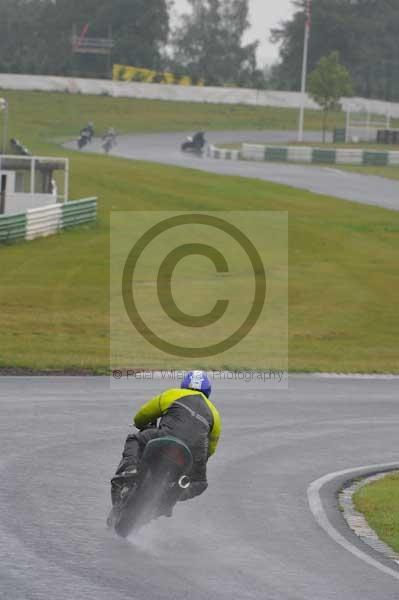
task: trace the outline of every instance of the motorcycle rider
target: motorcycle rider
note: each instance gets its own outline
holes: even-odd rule
[[[90,121],[89,121],[86,126],[85,126],[80,130],[80,134],[81,138],[85,138],[86,143],[92,142],[91,141],[94,136],[95,131],[94,130],[94,123]]]
[[[114,127],[109,127],[107,131],[103,136],[102,138],[103,144],[103,149],[108,152],[111,148],[117,144],[117,133]]]
[[[195,133],[192,137],[188,137],[185,142],[182,143],[181,148],[182,151],[193,151],[197,153],[201,153],[206,143],[205,137],[205,133],[202,131]]]
[[[192,141],[193,146],[201,150],[205,144],[205,133],[201,131],[199,131],[193,136]]]
[[[127,437],[122,458],[115,475],[111,481],[111,495],[114,511],[117,511],[124,496],[136,482],[137,478],[139,462],[146,445],[150,440],[160,437],[171,435],[185,442],[191,450],[193,457],[193,466],[189,476],[192,483],[183,493],[179,500],[187,500],[203,493],[208,486],[206,471],[208,458],[215,452],[219,440],[221,429],[221,422],[219,413],[209,398],[211,391],[211,384],[206,372],[198,370],[188,372],[183,379],[180,389],[168,389],[143,405],[134,418],[134,424],[140,431]],[[153,425],[160,417],[159,428]]]

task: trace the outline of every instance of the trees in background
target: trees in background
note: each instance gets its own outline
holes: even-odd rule
[[[256,79],[261,79],[261,72],[257,69],[256,56],[257,42],[245,44],[242,39],[250,26],[248,15],[248,0],[188,0],[190,7],[190,12],[182,16],[172,39],[173,57],[171,67],[175,69],[177,65],[195,80],[202,79],[209,85],[221,85],[225,84],[252,85]]]
[[[86,23],[90,25],[88,35],[94,37],[107,37],[110,26],[115,43],[112,61],[157,69],[160,65],[162,51],[167,42],[169,34],[169,14],[167,0],[0,0],[0,70],[11,72],[69,74],[76,70],[78,61],[79,70],[86,75],[104,75],[105,65],[104,58],[87,55],[73,56],[71,50],[71,40],[72,28],[75,24],[79,32]]]
[[[202,78],[207,84],[220,85],[230,84],[251,87],[299,90],[300,82],[306,0],[293,0],[297,10],[293,17],[272,31],[272,40],[280,45],[280,62],[273,69],[269,78],[257,67],[256,58],[257,42],[247,43],[245,37],[249,29],[248,0],[188,0],[190,10],[180,18],[172,33],[170,25],[170,10],[173,0],[0,0],[0,72],[37,73],[60,75],[80,74],[86,76],[103,77],[108,66],[104,57],[89,55],[72,55],[71,38],[73,24],[80,31],[85,24],[89,24],[88,37],[107,37],[110,26],[115,44],[110,62],[148,68],[161,72],[168,67],[176,74],[176,80],[187,74],[195,81]],[[335,51],[339,51],[341,63],[350,71],[356,95],[399,101],[399,45],[396,40],[399,29],[399,0],[314,0],[309,58],[309,71],[315,68],[319,60]]]
[[[85,24],[89,24],[88,37],[106,37],[111,29],[115,45],[112,53],[111,62],[161,71],[165,66],[173,66],[173,70],[178,76],[189,75],[195,81],[203,78],[208,84],[263,85],[264,80],[263,73],[257,69],[256,60],[257,42],[243,43],[243,37],[249,28],[248,11],[248,0],[189,0],[191,12],[182,16],[171,37],[169,16],[170,0],[0,0],[0,71],[62,75],[79,74],[86,76],[104,76],[108,65],[103,56],[72,54],[71,38],[73,25],[79,33]],[[166,51],[170,40],[173,48],[172,60]]]
[[[112,53],[111,62],[161,71],[165,66],[172,66],[178,78],[188,74],[194,81],[203,79],[209,84],[220,85],[226,83],[241,85],[262,85],[264,80],[262,72],[257,69],[256,60],[257,42],[247,44],[243,43],[243,36],[249,28],[248,11],[248,0],[189,0],[191,12],[182,16],[172,36],[170,36],[170,0],[0,0],[0,71],[62,75],[79,74],[86,76],[104,76],[108,64],[103,56],[72,54],[71,38],[73,25],[79,33],[85,24],[89,24],[88,37],[107,37],[110,29],[115,45]],[[173,59],[165,51],[170,40],[173,47]]]
[[[312,27],[309,57],[309,69],[314,69],[320,58],[334,51],[339,51],[342,62],[349,70],[353,79],[356,94],[367,97],[376,97],[389,100],[399,99],[399,46],[397,42],[397,33],[399,29],[399,4],[397,0],[314,0],[312,11]],[[298,10],[290,20],[285,21],[272,32],[272,40],[280,45],[280,62],[273,70],[274,87],[281,89],[299,90],[300,86],[301,67],[306,0],[295,0],[294,3]]]
[[[339,53],[336,51],[325,57],[322,57],[316,67],[309,76],[308,87],[308,91],[311,96],[323,109],[323,120],[322,124],[323,136],[323,143],[325,143],[328,117],[329,112],[339,108],[339,101],[342,96],[351,96],[352,92],[352,84],[350,75],[348,71],[339,61]]]

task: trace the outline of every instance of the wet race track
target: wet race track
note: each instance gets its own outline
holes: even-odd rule
[[[213,398],[222,415],[224,427],[219,450],[209,463],[209,489],[202,497],[177,506],[173,519],[163,518],[145,528],[137,538],[122,540],[106,529],[105,520],[109,505],[108,481],[120,457],[121,450],[132,416],[142,402],[166,386],[161,380],[137,382],[129,392],[111,388],[107,378],[2,378],[0,390],[0,467],[2,484],[0,490],[0,598],[6,600],[83,600],[162,599],[178,600],[265,599],[382,600],[398,598],[398,579],[367,564],[333,541],[315,520],[308,503],[307,488],[312,481],[332,471],[398,460],[397,445],[399,422],[398,378],[335,378],[300,376],[290,378],[289,389],[262,390],[245,383],[215,382]],[[332,526],[359,549],[364,547],[346,530],[332,490],[326,490],[323,502]],[[399,567],[390,560],[390,568],[399,575]]]
[[[204,156],[203,158],[180,152],[180,145],[185,138],[194,132],[183,133],[119,136],[117,145],[112,151],[112,155],[122,157],[196,169],[213,173],[246,177],[265,180],[336,197],[361,203],[373,204],[390,209],[399,210],[399,181],[342,171],[333,166],[329,167],[298,165],[283,163],[219,160]],[[206,139],[213,144],[242,142],[263,143],[288,143],[296,138],[297,133],[292,131],[281,132],[265,131],[223,131],[206,133]],[[82,151],[88,152],[101,152],[101,145],[98,139]],[[320,141],[320,133],[306,133],[306,141]],[[76,148],[76,143],[69,143],[68,148]]]
[[[109,506],[109,480],[119,460],[129,423],[140,404],[165,387],[165,381],[136,382],[129,392],[110,384],[107,378],[1,378],[0,395],[0,600],[189,600],[387,600],[399,597],[399,566],[371,551],[348,530],[339,511],[335,494],[343,478],[321,490],[322,507],[331,531],[322,530],[309,507],[308,488],[313,481],[329,473],[369,465],[399,462],[397,446],[399,423],[399,378],[344,378],[299,376],[290,378],[288,389],[263,390],[245,383],[215,382],[213,399],[220,410],[224,427],[219,449],[209,464],[209,489],[202,497],[178,506],[172,519],[162,518],[146,527],[138,536],[122,541],[104,526]],[[293,165],[220,161],[181,154],[179,147],[185,133],[121,137],[113,155],[198,169],[205,171],[265,179],[335,196],[398,209],[399,182],[346,173],[330,168]],[[215,132],[208,135],[209,142],[250,141],[285,141],[294,139],[293,133]],[[385,572],[352,554],[363,551],[385,567]],[[346,548],[332,539],[332,532],[344,537]],[[101,150],[98,139],[87,150]]]

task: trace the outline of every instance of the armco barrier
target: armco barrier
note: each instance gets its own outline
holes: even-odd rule
[[[0,74],[0,89],[36,91],[61,92],[76,94],[149,99],[203,103],[217,103],[237,105],[266,106],[297,108],[301,105],[302,97],[301,92],[294,92],[237,88],[168,85],[162,84],[131,82],[120,82],[108,80],[75,78],[35,75]],[[351,98],[342,98],[340,102],[344,111],[350,107],[352,111],[368,111],[372,113],[399,118],[399,103],[391,103],[383,101],[355,97]],[[306,108],[320,110],[319,106],[308,96],[306,96]]]
[[[30,209],[24,213],[8,216],[0,216],[0,243],[15,242],[22,240],[32,240],[39,237],[52,235],[63,229],[95,221],[97,216],[97,198],[90,198],[71,202]]]
[[[28,210],[27,213],[26,233],[25,240],[32,240],[37,237],[55,234],[60,228],[61,222],[62,204],[52,205]]]
[[[298,147],[294,146],[292,147],[288,147],[288,161],[295,162],[299,162],[312,163],[313,151],[311,147]]]
[[[62,205],[62,227],[63,229],[94,221],[97,215],[97,200],[94,198],[73,202],[69,202]]]
[[[288,160],[288,148],[270,147],[266,147],[264,150],[264,157],[266,161],[270,161],[285,162]]]
[[[26,224],[27,218],[25,213],[21,214],[6,216],[0,216],[0,243],[13,242],[25,239],[26,231]]]
[[[388,163],[389,161],[389,166],[399,166],[399,152],[393,153],[395,152],[391,152],[390,154],[389,152]]]
[[[387,166],[395,166],[399,165],[399,151],[388,152],[352,149],[337,149],[317,148],[293,146],[284,147],[274,146],[267,146],[256,144],[243,144],[241,152],[237,151],[240,158],[246,160],[292,162],[319,164],[347,164],[364,165]],[[210,155],[217,158],[218,149],[211,146]],[[218,158],[224,158],[222,155]]]
[[[352,149],[337,149],[336,154],[336,164],[351,164],[360,165],[362,164],[363,152],[362,150]]]
[[[313,163],[321,163],[332,164],[336,163],[336,151],[334,150],[318,149],[313,149],[313,153],[312,160]]]
[[[389,163],[389,159],[388,152],[375,152],[365,151],[363,154],[363,164],[368,165],[387,166]]]
[[[241,154],[239,150],[232,150],[220,148],[219,148],[212,145],[208,146],[207,155],[212,158],[227,160],[241,160]]]

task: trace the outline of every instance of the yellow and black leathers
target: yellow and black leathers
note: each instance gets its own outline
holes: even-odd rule
[[[187,500],[202,493],[207,487],[207,459],[216,451],[221,431],[221,422],[219,414],[212,402],[200,391],[183,389],[171,389],[162,393],[143,405],[134,418],[135,426],[142,431],[128,435],[124,449],[122,459],[111,482],[112,501],[114,506],[120,501],[120,492],[132,469],[136,469],[145,446],[150,440],[164,436],[171,435],[180,439],[187,444],[193,454],[193,466],[190,474],[191,484],[179,500]],[[151,424],[160,418],[159,428],[146,428]]]
[[[216,451],[221,431],[221,419],[215,406],[204,394],[197,390],[181,389],[169,389],[144,404],[134,418],[134,422],[137,428],[143,429],[150,423],[160,418],[160,429],[167,434],[173,435],[186,442],[191,449],[206,450],[207,457],[211,456]]]

